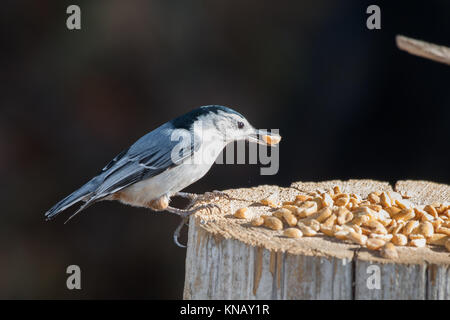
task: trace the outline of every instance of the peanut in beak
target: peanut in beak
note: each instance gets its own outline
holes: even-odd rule
[[[281,140],[281,136],[277,135],[262,135],[262,139],[269,145],[274,145],[278,144]]]

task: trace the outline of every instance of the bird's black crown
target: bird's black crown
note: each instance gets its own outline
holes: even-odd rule
[[[211,105],[207,106],[203,106],[189,112],[172,120],[171,123],[175,128],[180,129],[184,129],[189,130],[192,126],[195,121],[201,116],[213,113],[217,114],[219,110],[220,111],[227,113],[239,115],[239,116],[243,117],[241,114],[237,112],[230,108],[224,106],[218,105]]]

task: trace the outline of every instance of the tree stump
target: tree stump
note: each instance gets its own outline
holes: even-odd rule
[[[326,190],[338,185],[344,193],[356,193],[365,198],[371,191],[397,191],[411,196],[410,201],[416,204],[450,201],[450,186],[424,181],[398,181],[393,189],[389,183],[369,180],[336,181],[317,182],[296,182],[287,188],[268,185],[245,189],[225,190],[231,199],[222,198],[211,200],[223,209],[212,212],[201,211],[190,217],[185,276],[184,299],[450,299],[450,254],[444,247],[430,246],[425,248],[397,247],[399,256],[396,260],[383,259],[378,252],[322,235],[297,239],[284,238],[280,232],[261,227],[252,227],[248,220],[236,219],[232,214],[239,208],[248,207],[251,214],[258,215],[271,209],[258,203],[262,199],[276,195],[279,201],[292,201],[299,192],[310,192],[319,188]],[[375,287],[368,282],[379,276],[379,286]]]

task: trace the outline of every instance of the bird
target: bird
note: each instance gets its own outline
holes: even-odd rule
[[[219,105],[209,105],[200,107],[167,122],[143,136],[128,148],[122,151],[115,157],[94,177],[78,189],[57,203],[45,213],[46,220],[50,220],[66,209],[78,203],[83,203],[66,221],[67,222],[80,212],[96,202],[107,200],[115,200],[125,204],[137,207],[145,207],[157,212],[166,211],[180,216],[182,220],[173,235],[174,241],[178,246],[183,247],[178,240],[181,229],[191,214],[203,209],[212,210],[219,206],[209,203],[190,208],[202,196],[181,191],[187,187],[202,178],[210,169],[221,152],[227,144],[236,141],[245,140],[264,145],[273,145],[272,141],[279,141],[281,137],[266,130],[255,129],[243,115],[231,108]],[[170,201],[173,196],[180,196],[191,200],[189,205],[183,209],[172,207]],[[214,191],[210,194],[217,194],[227,196],[224,192]]]

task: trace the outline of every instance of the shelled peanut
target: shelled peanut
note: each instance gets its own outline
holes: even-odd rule
[[[338,185],[327,191],[319,190],[306,194],[298,194],[294,200],[280,204],[264,199],[260,203],[271,207],[272,215],[254,218],[251,223],[255,227],[265,227],[275,230],[284,230],[283,236],[292,238],[311,237],[322,234],[358,244],[372,250],[380,250],[382,255],[389,258],[396,257],[396,246],[424,247],[430,245],[445,246],[450,252],[450,204],[435,203],[424,205],[414,205],[407,197],[395,192],[375,191],[368,194],[367,198],[363,199],[357,194],[342,193]],[[238,210],[236,216],[242,218],[246,217],[244,209],[243,213]]]

